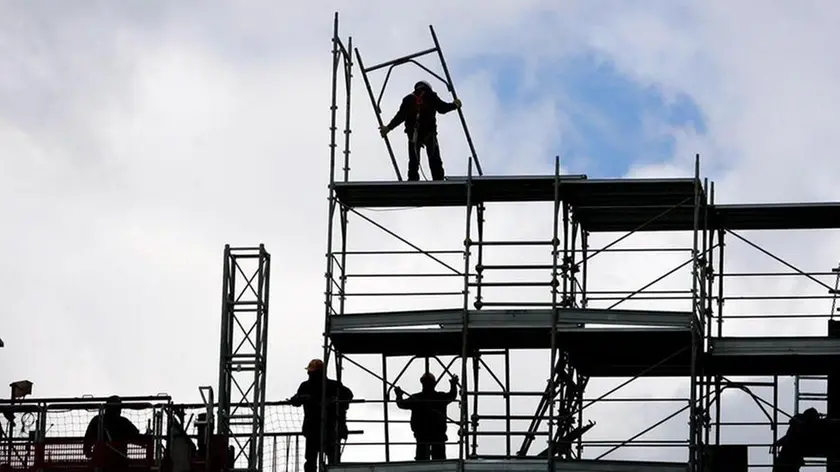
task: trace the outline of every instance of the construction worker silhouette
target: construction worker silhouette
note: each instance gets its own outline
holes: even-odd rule
[[[403,399],[404,392],[399,388],[395,388],[396,398],[396,403],[399,408],[411,411],[410,424],[416,440],[415,460],[446,460],[445,443],[447,439],[447,410],[448,404],[455,400],[457,392],[458,376],[450,377],[450,390],[446,392],[435,391],[436,380],[434,375],[428,372],[420,378],[422,391]]]
[[[425,147],[433,180],[444,180],[444,170],[437,138],[437,132],[436,113],[445,114],[461,107],[461,102],[457,99],[450,103],[444,101],[433,91],[431,86],[425,81],[420,81],[415,84],[413,92],[404,97],[396,114],[390,122],[380,128],[380,133],[383,137],[402,123],[405,123],[405,129],[408,139],[408,181],[419,181],[419,158],[420,148]]]
[[[123,471],[128,469],[129,461],[127,451],[129,443],[142,444],[146,438],[131,421],[121,415],[122,403],[120,396],[115,395],[108,398],[102,412],[91,419],[84,436],[83,447],[85,456],[89,458],[96,458],[97,463],[106,471]],[[100,420],[102,428],[102,437],[99,436]]]
[[[304,472],[315,472],[318,467],[318,453],[325,453],[329,465],[338,464],[340,460],[340,441],[347,438],[346,413],[349,407],[349,403],[353,398],[353,392],[336,380],[326,379],[325,385],[323,376],[324,362],[319,359],[312,359],[307,366],[308,379],[300,384],[296,394],[289,401],[294,406],[304,406],[304,417],[302,432],[305,439],[305,455]],[[323,391],[326,390],[326,421],[321,421]],[[325,450],[321,451],[321,431],[322,423],[325,428]]]
[[[808,408],[804,412],[794,415],[789,421],[787,433],[774,444],[780,448],[773,466],[773,472],[798,472],[805,464],[804,457],[825,457],[830,455],[832,451],[836,451],[837,437],[833,424],[830,419],[823,418],[815,408]]]

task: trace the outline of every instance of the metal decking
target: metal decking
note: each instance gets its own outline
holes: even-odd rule
[[[840,338],[816,337],[725,337],[710,339],[710,347],[707,361],[711,373],[733,376],[783,375],[827,375],[840,361]]]
[[[646,376],[685,376],[690,374],[691,350],[691,313],[658,311],[575,309],[558,309],[556,342],[568,352],[573,363],[585,375],[596,377]],[[358,314],[331,316],[329,335],[336,349],[347,354],[383,354],[389,356],[458,355],[462,353],[463,310],[443,310]],[[468,352],[495,349],[550,349],[553,310],[473,310],[468,313]],[[586,324],[613,325],[605,327],[587,327]]]
[[[555,198],[555,186],[560,199],[570,204],[577,220],[584,230],[592,232],[647,231],[690,231],[694,229],[695,187],[702,186],[698,179],[588,179],[584,175],[530,176],[451,178],[445,181],[415,182],[334,182],[335,196],[344,206],[362,208],[409,207],[453,207],[466,205],[468,198],[472,204],[490,203],[552,202]],[[809,229],[840,229],[840,203],[775,203],[707,205],[704,191],[698,187],[699,205],[708,209],[708,218],[700,222],[700,229],[757,230]]]
[[[342,464],[327,467],[327,471],[342,472],[546,472],[550,470],[548,461],[537,459],[515,459],[513,460],[466,460],[460,469],[458,461],[438,461]],[[554,471],[559,472],[688,472],[687,464],[664,462],[648,462],[595,460],[565,461],[557,460],[554,464]]]

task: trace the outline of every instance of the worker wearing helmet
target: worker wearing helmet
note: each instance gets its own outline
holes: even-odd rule
[[[420,81],[415,84],[413,92],[404,97],[396,114],[390,122],[379,129],[383,137],[404,122],[408,141],[408,181],[419,181],[419,156],[420,148],[425,147],[433,180],[444,180],[444,171],[437,139],[437,132],[436,113],[445,114],[461,107],[461,102],[457,99],[450,103],[442,100],[426,81]]]
[[[397,407],[411,411],[410,424],[416,440],[416,460],[446,460],[445,443],[447,439],[447,406],[455,400],[457,392],[458,377],[453,375],[450,379],[450,388],[448,392],[435,391],[436,377],[427,371],[420,379],[422,391],[406,398],[403,397],[404,393],[399,387],[395,389]]]
[[[109,396],[100,413],[91,419],[85,433],[83,443],[83,452],[87,458],[96,458],[97,465],[106,471],[121,471],[127,469],[129,464],[128,449],[128,444],[144,445],[147,439],[130,420],[122,415],[122,399],[116,395]]]
[[[324,453],[330,466],[340,462],[340,441],[347,438],[346,412],[353,397],[352,391],[336,380],[324,378],[324,362],[319,359],[312,359],[307,366],[308,379],[300,384],[296,394],[289,401],[292,406],[304,406],[304,417],[302,432],[305,439],[305,455],[304,472],[315,472],[318,467],[318,453]],[[326,390],[326,421],[321,421],[323,391]],[[322,423],[325,427],[325,450],[321,451],[321,429]]]

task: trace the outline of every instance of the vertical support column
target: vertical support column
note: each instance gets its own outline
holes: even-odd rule
[[[579,307],[578,294],[578,289],[579,283],[577,274],[580,270],[577,261],[578,248],[577,241],[580,230],[580,225],[576,218],[572,218],[571,225],[571,242],[568,255],[569,279],[569,292],[568,296],[570,301],[570,307]],[[570,211],[570,205],[567,204],[565,209],[567,216]]]
[[[827,417],[835,421],[840,420],[840,368],[836,367],[827,374],[827,409],[826,411]],[[825,472],[840,472],[840,454],[835,450],[830,452],[827,460],[828,464]],[[828,337],[833,338],[840,338],[840,321],[832,320],[828,320]]]
[[[512,454],[512,443],[511,398],[510,391],[511,387],[510,374],[510,349],[505,349],[504,352],[505,380],[505,397],[504,395],[505,403],[506,425],[506,456],[509,458],[513,457]]]
[[[718,263],[717,276],[718,280],[717,293],[716,337],[722,337],[723,313],[725,298],[724,286],[725,278],[725,267],[724,263],[725,245],[725,230],[722,228],[717,228],[719,249],[718,252]],[[715,375],[715,397],[717,400],[715,403],[715,444],[719,446],[721,438],[721,428],[720,424],[722,415],[721,410],[722,377],[719,375]]]
[[[485,220],[484,216],[485,208],[483,202],[479,202],[476,206],[477,222],[477,236],[478,240],[477,249],[476,276],[475,286],[476,292],[474,307],[479,311],[482,307],[482,301],[483,297],[482,292],[483,273],[484,269],[483,265],[484,255],[484,226]]]
[[[582,263],[581,274],[581,298],[580,305],[581,309],[586,309],[588,305],[588,267],[589,235],[588,231],[581,229],[581,259]],[[578,426],[583,426],[583,391],[576,397],[575,408],[577,415],[577,422]],[[582,436],[577,441],[576,449],[578,458],[582,457],[583,453],[583,447]],[[577,385],[584,385],[585,383],[579,373],[575,376]]]
[[[338,26],[339,22],[337,11],[334,15],[332,45],[333,43],[332,54],[331,89],[330,120],[330,142],[329,146],[330,150],[330,184],[334,181],[336,151],[337,111],[337,87],[338,71],[340,54],[338,32]]]
[[[329,370],[330,362],[331,345],[329,336],[331,316],[343,314],[345,310],[347,229],[348,221],[348,211],[339,203],[334,191],[337,141],[337,113],[338,109],[337,94],[339,68],[343,69],[345,93],[344,126],[344,160],[342,168],[344,182],[349,179],[350,138],[352,77],[352,38],[348,38],[348,47],[344,46],[339,35],[339,16],[337,11],[334,16],[332,43],[333,64],[331,82],[331,97],[330,114],[331,118],[330,135],[330,163],[327,243],[325,281],[325,312],[323,339],[323,358],[324,364],[323,375],[326,379]],[[335,217],[338,209],[341,238],[339,272],[337,279],[335,273],[336,255],[333,250]],[[342,382],[342,356],[336,351],[335,360],[335,379]],[[326,436],[326,431],[321,427],[320,447],[324,451]],[[322,417],[326,412],[326,390],[322,394]],[[338,308],[336,308],[334,299],[336,288],[338,292]],[[323,456],[318,461],[323,468]],[[330,407],[341,407],[337,404]]]
[[[388,412],[389,404],[389,391],[387,361],[387,356],[383,354],[382,357],[382,376],[383,380],[382,384],[383,400],[384,437],[385,447],[385,462],[390,462],[390,434],[389,411]],[[429,371],[427,364],[425,371]]]
[[[350,162],[351,122],[351,107],[353,67],[352,54],[349,52],[353,50],[353,44],[352,37],[349,37],[347,48],[341,47],[341,53],[343,57],[345,76],[345,128],[344,132],[345,136],[344,151],[343,182],[349,181]],[[343,45],[339,41],[339,47]],[[336,28],[336,37],[338,32]]]
[[[470,275],[471,229],[472,195],[472,166],[471,162],[468,166],[468,173],[466,181],[466,215],[464,249],[463,300],[461,354],[461,381],[460,402],[460,443],[459,454],[460,470],[463,470],[463,464],[468,451],[469,413],[467,379],[467,362],[472,351],[468,345],[468,341],[470,301],[469,297]]]
[[[713,299],[712,295],[714,287],[714,255],[715,233],[710,230],[710,207],[714,202],[714,182],[710,188],[706,179],[706,186],[708,198],[704,205],[704,240],[708,240],[704,247],[704,253],[707,258],[703,281],[705,285],[704,302],[704,323],[702,347],[702,351],[706,352],[711,335],[713,310]],[[704,418],[710,418],[710,410],[712,406],[713,398],[710,394],[712,387],[713,379],[708,373],[704,371],[703,383],[704,387],[703,396],[705,400],[704,409]],[[711,424],[705,424],[703,442],[707,449],[711,443]]]
[[[558,364],[556,343],[558,312],[558,290],[559,226],[560,200],[559,156],[555,160],[554,191],[552,231],[552,259],[551,288],[552,314],[550,330],[550,358],[549,381],[547,396],[549,402],[548,431],[548,470],[553,472],[556,452],[555,429],[555,408],[557,384],[555,372],[561,368]],[[563,291],[565,297],[567,280],[564,272],[563,283]],[[566,250],[566,236],[564,232],[564,257]]]
[[[692,252],[693,261],[692,268],[692,311],[691,330],[692,336],[691,345],[690,388],[689,427],[690,431],[689,444],[689,471],[694,472],[699,472],[698,465],[697,416],[697,360],[698,330],[698,282],[699,270],[698,237],[700,212],[699,153],[695,160],[694,195],[693,241]]]
[[[478,410],[480,386],[479,381],[481,354],[478,350],[474,350],[472,359],[473,375],[473,388],[474,392],[473,401],[473,408],[471,412],[471,425],[473,438],[471,445],[471,451],[470,458],[475,458],[477,455],[477,449],[479,418],[479,414]]]
[[[262,453],[265,398],[270,260],[270,256],[262,244],[257,248],[232,248],[226,244],[224,252],[224,264],[219,386],[218,432],[221,436],[244,435],[248,438],[244,442],[233,436],[235,460],[245,456],[247,467],[235,467],[234,471],[260,472],[262,465]]]
[[[474,284],[476,290],[475,301],[473,305],[475,309],[480,310],[482,305],[481,301],[482,297],[483,261],[484,251],[484,214],[485,208],[483,202],[477,202],[476,207],[477,229],[477,241],[476,277]],[[472,455],[474,458],[478,454],[477,449],[479,418],[478,406],[479,400],[480,357],[477,351],[473,360],[473,381],[475,394],[473,400],[473,420],[472,424],[473,432]],[[467,273],[467,281],[470,277]]]

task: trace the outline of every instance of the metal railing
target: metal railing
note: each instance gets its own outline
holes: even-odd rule
[[[47,461],[68,470],[79,470],[96,466],[82,453],[81,444],[89,428],[97,429],[96,440],[101,441],[98,419],[106,398],[54,398],[14,400],[0,400],[0,432],[0,465],[6,464],[15,472],[34,471]],[[122,397],[122,415],[134,424],[144,434],[148,444],[140,449],[129,445],[129,459],[139,452],[150,467],[160,468],[169,444],[174,440],[175,426],[195,445],[199,443],[198,431],[193,429],[198,415],[207,411],[208,405],[196,404],[175,404],[166,396],[148,397]],[[302,469],[305,440],[301,437],[302,412],[285,402],[266,402],[265,445],[263,453],[264,470],[275,472],[296,472]],[[239,434],[234,432],[232,440]],[[249,436],[246,431],[241,436]]]

